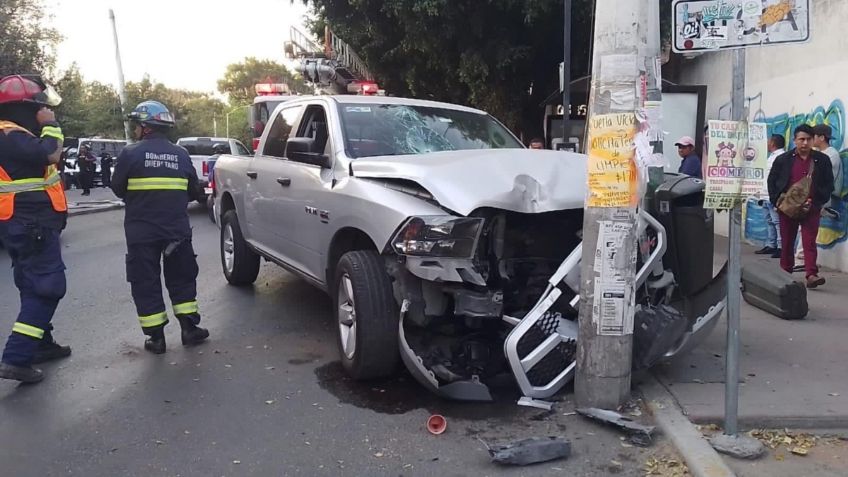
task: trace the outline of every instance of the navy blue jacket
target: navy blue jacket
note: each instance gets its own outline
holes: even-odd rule
[[[49,165],[48,156],[55,152],[59,144],[57,139],[47,136],[40,138],[28,134],[22,131],[8,130],[0,133],[0,165],[13,180],[33,178],[44,178],[45,167]],[[46,192],[42,191],[32,191],[15,194],[14,218],[59,230],[64,227],[67,213],[55,211]]]
[[[126,146],[118,156],[112,180],[111,187],[115,194],[124,200],[126,207],[124,226],[128,244],[148,243],[164,240],[178,240],[192,237],[187,207],[189,202],[200,198],[199,182],[188,151],[171,143],[163,134],[153,134],[134,144]],[[160,183],[185,183],[184,190],[158,188]]]
[[[686,174],[693,177],[701,179],[702,177],[701,159],[694,153],[687,156],[683,159],[679,168],[679,173]]]

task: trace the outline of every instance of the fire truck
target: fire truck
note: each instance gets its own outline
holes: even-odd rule
[[[350,46],[332,32],[329,27],[325,28],[324,43],[321,47],[297,28],[290,27],[290,40],[285,43],[284,49],[287,59],[297,62],[296,70],[313,90],[314,94],[340,94],[385,95],[363,61]],[[279,104],[297,97],[286,83],[262,83],[255,85],[256,96],[249,110],[248,119],[252,133],[252,148],[256,148],[263,131],[272,113]]]

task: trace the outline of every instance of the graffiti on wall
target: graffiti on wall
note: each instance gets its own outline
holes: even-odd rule
[[[819,106],[809,112],[795,113],[783,113],[773,116],[766,115],[760,106],[751,116],[754,121],[767,123],[769,135],[776,134],[783,136],[786,140],[788,149],[794,147],[793,132],[796,127],[802,124],[816,125],[825,124],[831,126],[833,133],[832,146],[840,151],[843,170],[848,170],[848,148],[846,148],[846,114],[844,104],[840,99],[835,99],[827,106]],[[820,248],[829,249],[848,239],[848,173],[843,177],[843,184],[833,192],[841,200],[834,200],[831,206],[839,212],[839,219],[822,217],[817,242]],[[756,201],[750,200],[746,207],[745,235],[747,240],[756,243],[764,243],[766,239],[766,221],[764,209]],[[762,103],[762,93],[745,99],[750,112],[756,102]]]

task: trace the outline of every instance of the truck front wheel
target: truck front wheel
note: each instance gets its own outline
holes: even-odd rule
[[[250,285],[255,282],[259,272],[260,258],[249,246],[242,235],[235,210],[229,210],[222,216],[221,237],[220,243],[222,266],[225,277],[230,284],[238,286]]]
[[[377,378],[391,375],[396,369],[399,359],[398,336],[398,309],[393,296],[391,283],[380,256],[375,251],[354,251],[344,254],[338,263],[334,284],[336,312],[338,325],[338,343],[343,367],[350,376],[358,380]]]

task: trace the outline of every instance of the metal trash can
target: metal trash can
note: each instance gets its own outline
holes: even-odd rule
[[[714,214],[712,210],[703,208],[705,184],[702,180],[681,174],[666,174],[666,180],[655,192],[655,217],[665,226],[669,241],[667,251],[663,260],[665,267],[671,269],[675,276],[681,294],[685,296],[691,295],[705,287],[713,276],[714,233]]]

